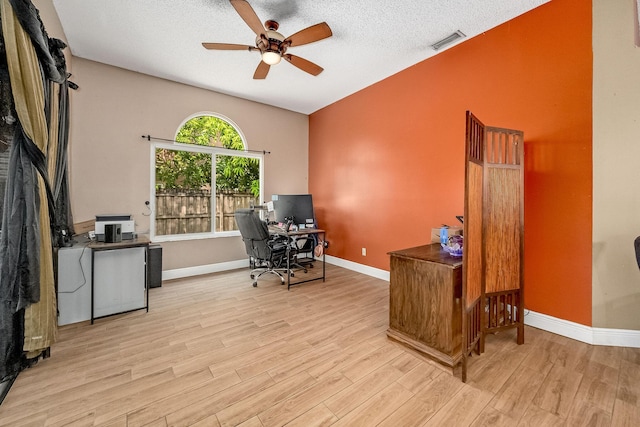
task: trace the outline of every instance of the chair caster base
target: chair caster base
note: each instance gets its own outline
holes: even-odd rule
[[[257,282],[253,282],[253,287],[257,287]]]

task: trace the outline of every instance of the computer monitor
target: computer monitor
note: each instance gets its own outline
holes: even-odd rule
[[[281,223],[285,223],[291,218],[293,218],[293,224],[304,224],[308,227],[315,225],[315,218],[311,194],[300,194],[298,195],[273,195],[272,199],[274,206],[274,211],[275,221]]]

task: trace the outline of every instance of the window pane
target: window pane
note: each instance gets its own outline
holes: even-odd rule
[[[244,156],[216,155],[216,190],[217,196],[216,231],[225,231],[238,230],[233,215],[236,209],[248,207],[259,204],[260,187],[259,174],[259,159]]]
[[[212,154],[165,149],[156,149],[156,212],[155,235],[168,235],[211,232],[211,174]]]
[[[262,187],[260,180],[262,155],[257,155],[246,152],[245,142],[235,126],[222,118],[214,116],[197,116],[186,121],[181,127],[176,136],[176,145],[159,144],[155,150],[155,203],[154,236],[164,236],[186,234],[212,234],[237,230],[234,215],[236,209],[259,204]]]

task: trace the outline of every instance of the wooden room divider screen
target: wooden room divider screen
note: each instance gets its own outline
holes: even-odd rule
[[[508,328],[518,327],[517,344],[524,343],[523,255],[524,251],[524,184],[523,161],[524,156],[523,135],[521,131],[485,126],[471,112],[467,112],[466,123],[466,147],[464,227],[463,282],[462,292],[463,308],[463,333],[465,346],[462,358],[462,380],[466,381],[467,357],[475,350],[478,354],[484,351],[485,334]]]

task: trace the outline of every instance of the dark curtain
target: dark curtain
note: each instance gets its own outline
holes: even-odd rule
[[[68,88],[73,85],[67,78],[66,67],[62,50],[66,47],[62,41],[48,37],[37,10],[29,0],[2,0],[3,33],[0,42],[0,149],[10,149],[7,181],[3,200],[0,236],[0,379],[14,376],[48,350],[51,340],[25,342],[25,323],[35,332],[39,323],[49,323],[45,326],[54,330],[50,337],[55,337],[55,318],[42,320],[47,317],[39,313],[24,315],[42,300],[54,307],[46,307],[46,311],[55,313],[55,294],[52,286],[43,287],[42,269],[53,272],[51,249],[58,241],[59,230],[72,231],[68,185],[67,160],[68,130]],[[35,51],[37,61],[30,72],[40,75],[41,87],[35,88],[23,83],[21,94],[11,91],[8,83],[17,84],[8,71],[12,46],[5,43],[4,28],[10,12],[12,22],[17,22],[30,41],[29,50]],[[32,130],[27,131],[21,122],[25,114],[32,115],[33,103],[25,102],[35,92],[44,99],[42,110],[34,113],[39,118],[44,117],[48,135],[34,137]],[[45,299],[42,289],[54,293],[52,299]],[[48,223],[42,221],[42,212],[48,212]]]

